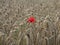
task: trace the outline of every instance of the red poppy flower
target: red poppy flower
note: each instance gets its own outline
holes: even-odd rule
[[[32,16],[28,18],[28,22],[33,23],[35,22],[35,18]]]

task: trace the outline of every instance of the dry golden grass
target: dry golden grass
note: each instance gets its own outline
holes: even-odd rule
[[[0,45],[60,45],[60,0],[0,0]],[[36,20],[36,22],[34,24],[30,23],[27,22],[28,17],[31,17],[29,16],[34,16]]]

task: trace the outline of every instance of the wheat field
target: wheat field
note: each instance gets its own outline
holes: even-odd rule
[[[0,45],[60,45],[60,0],[0,0]],[[30,16],[34,16],[36,20],[36,22],[32,24],[32,23],[27,22],[27,20]]]

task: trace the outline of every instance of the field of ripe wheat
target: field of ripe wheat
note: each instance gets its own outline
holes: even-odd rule
[[[0,45],[60,45],[60,0],[0,0]]]

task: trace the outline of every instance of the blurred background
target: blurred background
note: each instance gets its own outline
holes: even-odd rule
[[[0,45],[60,45],[60,0],[0,0]],[[27,19],[31,16],[35,17],[36,22],[35,23],[31,23],[27,22]]]

